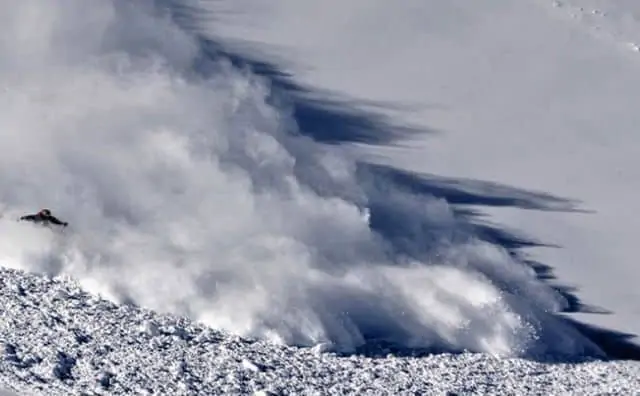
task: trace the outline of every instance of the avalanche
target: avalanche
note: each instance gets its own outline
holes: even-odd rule
[[[233,52],[201,29],[205,8],[199,2],[110,0],[90,4],[83,0],[21,1],[0,14],[6,33],[0,40],[0,210],[0,314],[0,385],[10,392],[37,394],[376,394],[630,392],[639,386],[637,363],[605,360],[605,350],[559,314],[571,307],[573,296],[543,281],[547,274],[517,249],[528,241],[509,230],[480,221],[480,212],[460,205],[473,198],[495,206],[511,201],[529,209],[575,210],[574,203],[555,196],[494,183],[415,174],[361,160],[347,143],[392,143],[414,129],[395,125],[378,110],[362,110],[358,103],[334,101],[327,92],[295,85],[279,68]],[[14,221],[18,216],[47,206],[70,223],[61,233]]]

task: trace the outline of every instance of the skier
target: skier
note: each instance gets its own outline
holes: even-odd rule
[[[18,219],[21,221],[30,221],[37,224],[48,226],[51,224],[59,225],[64,227],[68,227],[68,223],[60,220],[51,214],[51,211],[48,209],[42,209],[36,214],[32,214],[23,216]]]

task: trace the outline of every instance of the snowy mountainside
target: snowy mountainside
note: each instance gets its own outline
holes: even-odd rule
[[[77,283],[68,279],[50,279],[39,275],[4,269],[0,271],[0,304],[2,311],[0,326],[0,387],[27,395],[81,395],[158,394],[187,395],[223,394],[287,395],[296,394],[360,394],[381,395],[432,394],[630,394],[640,388],[640,363],[588,361],[572,363],[541,363],[520,359],[501,359],[485,354],[439,354],[423,356],[404,356],[381,352],[381,356],[341,355],[325,352],[320,348],[302,348],[275,345],[268,342],[242,338],[201,325],[183,317],[164,315],[127,305],[117,305],[82,291]]]

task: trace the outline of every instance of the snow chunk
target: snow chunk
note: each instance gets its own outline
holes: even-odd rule
[[[159,328],[157,324],[156,324],[151,321],[147,320],[148,321],[144,321],[140,327],[140,332],[144,334],[146,334],[152,337],[154,337],[160,334]]]
[[[276,396],[279,394],[266,390],[260,390],[253,393],[253,396]]]
[[[259,372],[261,371],[260,367],[247,359],[243,359],[241,363],[243,368],[246,370],[252,371],[253,372]]]

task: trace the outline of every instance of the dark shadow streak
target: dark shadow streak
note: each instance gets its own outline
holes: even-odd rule
[[[450,204],[504,207],[512,207],[550,211],[579,212],[586,212],[577,208],[579,201],[559,198],[547,193],[536,192],[510,187],[496,183],[478,180],[445,178],[434,175],[413,173],[378,165],[369,165],[372,170],[387,178],[400,187],[419,194],[427,194],[446,199]]]
[[[374,145],[391,145],[418,133],[425,133],[425,130],[402,125],[394,125],[389,117],[360,109],[368,106],[369,104],[350,99],[340,98],[328,92],[322,92],[294,83],[291,76],[281,72],[274,66],[264,62],[252,60],[224,49],[219,44],[207,39],[200,39],[203,56],[200,63],[194,67],[201,73],[208,74],[216,70],[211,68],[211,59],[222,58],[228,60],[235,66],[241,69],[247,67],[253,72],[269,79],[272,90],[271,103],[280,108],[291,107],[300,133],[311,137],[319,142],[328,144],[359,143]],[[379,129],[378,125],[387,125],[387,128]]]
[[[530,265],[541,281],[555,280],[551,266],[524,258],[522,248],[548,245],[506,229],[484,223],[480,212],[464,205],[479,207],[510,207],[531,210],[573,212],[589,212],[578,208],[579,202],[557,197],[547,193],[535,192],[486,181],[448,178],[405,171],[382,165],[360,164],[360,180],[371,199],[371,227],[393,243],[398,252],[409,253],[418,244],[430,245],[428,240],[413,241],[415,230],[405,230],[401,221],[406,214],[400,213],[388,202],[384,202],[385,194],[380,191],[405,190],[425,199],[444,199],[451,205],[457,222],[478,238],[502,246],[514,257]],[[358,142],[373,145],[398,145],[400,141],[416,134],[433,133],[437,131],[394,124],[390,118],[363,108],[366,103],[342,99],[328,93],[296,83],[291,75],[282,71],[278,66],[243,52],[236,52],[220,43],[199,36],[188,24],[200,10],[168,0],[160,0],[158,4],[169,9],[175,21],[199,40],[202,52],[194,67],[195,76],[205,77],[217,73],[219,61],[229,61],[241,70],[246,68],[270,81],[272,90],[271,102],[279,106],[291,106],[300,133],[322,143],[335,144]],[[599,328],[566,317],[568,322],[599,346],[612,359],[627,359],[640,360],[640,346],[632,340],[633,335]],[[585,304],[577,297],[575,289],[569,286],[553,285],[570,302],[565,312],[583,312],[605,314],[606,310]],[[370,356],[380,356],[387,351],[397,354],[412,356],[446,351],[400,350],[373,340],[357,352]]]
[[[633,339],[637,337],[636,335],[603,328],[581,322],[571,318],[566,318],[568,322],[574,325],[577,330],[590,339],[596,344],[613,360],[640,360],[640,348]]]

